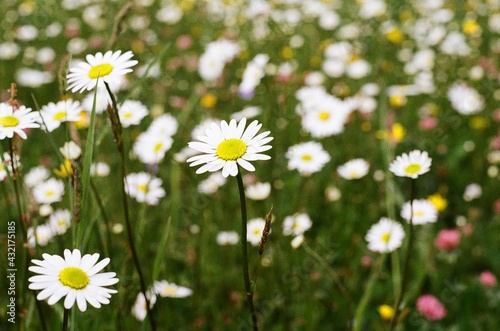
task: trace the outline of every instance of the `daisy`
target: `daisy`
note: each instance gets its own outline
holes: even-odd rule
[[[142,321],[144,320],[147,315],[148,312],[146,300],[143,293],[141,291],[137,296],[136,300],[133,307],[132,308],[132,314],[137,320]],[[149,303],[150,308],[154,308],[153,307],[157,300],[157,296],[151,291],[147,291],[147,296]]]
[[[175,285],[177,284],[167,282],[165,279],[161,281],[155,281],[153,285],[154,292],[162,297],[183,298],[192,295],[192,290],[186,287]]]
[[[248,186],[245,191],[247,197],[252,200],[264,200],[270,195],[271,189],[271,184],[269,183],[262,183],[258,182],[256,183]]]
[[[64,193],[64,185],[63,181],[51,178],[46,181],[42,182],[34,187],[32,192],[34,197],[35,202],[42,204],[48,204],[61,201],[62,197]]]
[[[283,224],[283,234],[286,236],[292,235],[297,236],[302,234],[306,231],[310,229],[312,225],[312,222],[308,215],[304,213],[297,213],[292,216],[285,217]]]
[[[163,114],[153,120],[148,129],[149,132],[153,132],[156,134],[169,137],[173,136],[177,131],[178,127],[178,123],[176,119],[170,114]]]
[[[105,287],[118,283],[115,272],[98,273],[111,261],[108,257],[96,264],[100,254],[87,254],[81,257],[81,253],[77,248],[72,251],[65,249],[63,258],[57,255],[43,254],[44,260],[31,260],[36,266],[29,267],[29,270],[38,274],[29,278],[29,289],[34,290],[42,290],[37,296],[38,301],[48,299],[47,304],[52,305],[59,301],[63,297],[65,297],[64,306],[67,309],[73,308],[75,301],[80,311],[84,312],[87,308],[87,302],[95,308],[100,308],[102,304],[108,304],[112,293],[117,293],[117,291]]]
[[[344,131],[344,126],[347,120],[350,110],[342,101],[332,96],[328,95],[323,97],[321,101],[311,109],[306,110],[301,123],[304,130],[310,133],[312,137],[318,138],[322,138],[340,134]]]
[[[118,113],[122,127],[128,127],[131,125],[138,125],[143,118],[149,114],[149,110],[141,102],[133,100],[128,100],[118,107]]]
[[[363,159],[353,159],[338,167],[337,170],[338,174],[343,178],[348,180],[357,179],[364,177],[368,173],[369,167],[368,162]]]
[[[149,164],[157,164],[161,162],[164,158],[167,151],[171,148],[173,141],[171,137],[162,135],[158,135],[155,131],[148,131],[141,133],[138,137],[133,146],[133,151],[137,156],[142,163]]]
[[[27,229],[28,246],[33,249],[36,245],[41,246],[46,246],[51,240],[54,236],[54,233],[51,227],[45,224],[36,226],[36,228],[31,227]]]
[[[264,219],[260,218],[256,218],[256,219],[249,220],[247,224],[247,241],[251,243],[254,247],[255,246],[259,245],[263,232],[266,223]]]
[[[371,251],[384,253],[393,251],[400,247],[402,244],[403,239],[405,235],[402,225],[388,218],[382,217],[379,222],[373,225],[369,230],[365,238],[368,243],[368,247]]]
[[[110,172],[110,169],[109,165],[103,162],[99,162],[91,164],[90,172],[91,176],[104,177],[108,176]]]
[[[15,110],[12,106],[7,103],[0,103],[0,140],[7,138],[12,138],[15,133],[23,139],[27,139],[27,134],[22,130],[30,128],[39,128],[40,126],[37,122],[39,116],[38,112],[31,112],[31,108],[26,108],[25,106],[21,106]]]
[[[50,173],[45,167],[41,166],[36,166],[38,167],[31,168],[29,172],[24,176],[24,182],[27,187],[32,188],[49,178],[50,174]]]
[[[227,178],[222,176],[222,175],[219,171],[218,173],[214,173],[212,174],[206,179],[200,182],[197,188],[198,192],[203,193],[201,194],[211,195],[215,193],[218,189],[220,187],[226,183],[227,179]]]
[[[131,67],[136,65],[139,61],[131,60],[133,54],[130,50],[122,54],[121,50],[116,51],[107,51],[104,55],[100,52],[94,55],[86,55],[86,61],[79,62],[76,66],[69,69],[69,73],[67,76],[68,90],[82,92],[86,90],[89,91],[95,88],[99,78],[99,86],[104,86],[104,83],[113,83],[118,82],[123,75],[132,71]]]
[[[217,238],[216,240],[219,245],[222,246],[234,245],[238,243],[239,239],[239,236],[237,232],[233,231],[222,231],[217,234]]]
[[[285,155],[288,160],[288,170],[298,170],[301,175],[308,176],[313,173],[318,172],[322,169],[324,165],[330,161],[330,155],[325,151],[320,143],[311,141],[309,142],[302,143],[289,147]]]
[[[435,206],[429,201],[425,199],[420,200],[413,200],[412,207],[409,201],[402,205],[401,217],[409,222],[411,217],[412,224],[416,225],[428,223],[433,223],[437,221],[438,216],[438,212]]]
[[[453,108],[459,113],[463,115],[467,115],[476,113],[481,111],[484,107],[484,100],[483,96],[479,94],[476,90],[463,83],[455,83],[449,88],[447,96],[451,103]]]
[[[80,119],[80,112],[82,109],[80,102],[68,99],[55,103],[51,102],[41,108],[40,112],[40,116],[41,116],[39,121],[43,129],[48,132],[51,132],[58,128],[63,122],[78,122]]]
[[[79,158],[82,152],[82,151],[81,147],[77,145],[74,141],[67,141],[63,146],[58,149],[66,160],[75,160]]]
[[[71,218],[71,213],[69,210],[63,209],[65,210],[59,209],[54,212],[50,217],[48,223],[52,230],[53,230],[54,234],[61,235],[65,233],[70,226]]]
[[[255,120],[245,129],[246,119],[245,117],[237,124],[236,120],[231,120],[229,124],[225,121],[221,121],[219,125],[213,124],[205,132],[205,136],[199,136],[198,141],[188,143],[189,147],[203,153],[189,158],[186,162],[191,162],[190,167],[202,165],[195,173],[200,174],[206,172],[214,172],[222,169],[222,175],[225,177],[238,175],[238,165],[249,171],[254,171],[255,167],[248,161],[266,160],[271,157],[260,153],[272,149],[271,145],[265,145],[272,140],[272,137],[268,137],[270,130],[256,135],[262,126]]]
[[[427,152],[418,150],[413,150],[408,154],[404,153],[396,158],[389,166],[389,170],[397,176],[402,177],[409,177],[415,179],[420,175],[427,173],[430,169],[432,161]]]
[[[147,173],[143,172],[133,173],[126,176],[125,181],[126,187],[126,191],[128,195],[134,198],[139,202],[145,202],[149,205],[158,205],[160,198],[165,197],[165,190],[161,187],[162,183],[162,180],[158,178],[154,177]]]
[[[4,152],[3,157],[0,153],[0,181],[3,181],[8,176],[8,172],[12,174],[13,172],[13,166],[11,157],[9,153],[8,152]],[[14,153],[15,166],[18,170],[21,166],[20,159],[19,155],[15,154]]]

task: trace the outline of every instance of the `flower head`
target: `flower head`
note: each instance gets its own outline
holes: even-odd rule
[[[338,167],[337,170],[338,174],[343,178],[348,180],[357,179],[364,177],[368,173],[369,167],[368,162],[363,159],[353,159]]]
[[[434,244],[439,250],[446,251],[451,251],[458,247],[460,243],[461,235],[460,231],[457,229],[444,229],[439,232]]]
[[[264,219],[260,218],[256,218],[256,219],[249,220],[247,224],[247,241],[251,243],[253,246],[257,246],[260,243],[263,232],[266,222]]]
[[[115,272],[98,273],[109,263],[110,259],[106,258],[96,264],[100,254],[87,254],[81,257],[81,253],[77,248],[72,251],[66,249],[64,252],[64,258],[58,255],[42,254],[43,260],[31,260],[35,266],[28,267],[30,271],[39,274],[29,278],[29,289],[34,290],[42,290],[37,296],[38,301],[48,299],[48,304],[53,305],[65,296],[64,307],[69,310],[76,302],[80,311],[84,312],[87,308],[87,302],[95,308],[100,308],[102,304],[108,304],[111,294],[118,292],[106,287],[118,283]]]
[[[330,155],[325,151],[320,143],[312,141],[309,142],[301,143],[290,147],[287,151],[285,156],[289,159],[288,166],[288,170],[298,170],[301,175],[308,176],[313,173],[321,171],[324,165],[330,161]]]
[[[103,86],[104,82],[109,83],[115,83],[119,82],[121,77],[127,73],[132,72],[131,67],[136,65],[139,61],[131,60],[133,54],[130,50],[122,54],[121,50],[117,51],[109,51],[104,54],[100,52],[94,55],[87,55],[86,60],[69,69],[69,74],[67,75],[68,89],[74,92],[78,91],[82,92],[86,90],[89,91],[93,89],[97,86],[99,80],[99,86]]]
[[[368,248],[372,251],[384,253],[394,251],[402,245],[402,241],[405,235],[403,228],[399,223],[395,221],[388,218],[382,217],[380,221],[372,226],[369,230],[365,238],[368,243]]]
[[[195,172],[198,174],[206,172],[214,172],[222,169],[222,175],[225,177],[238,175],[238,165],[250,172],[256,169],[249,161],[264,160],[270,159],[270,156],[260,153],[271,149],[271,145],[265,145],[272,140],[272,137],[268,137],[269,131],[264,132],[257,135],[262,125],[258,121],[254,121],[245,128],[246,122],[246,118],[244,118],[237,124],[235,120],[231,120],[229,124],[225,121],[221,121],[219,125],[213,124],[205,131],[205,135],[197,137],[200,141],[188,143],[189,147],[203,153],[189,158],[186,162],[191,162],[190,166],[203,165]]]
[[[147,173],[143,172],[133,173],[127,175],[125,179],[126,189],[127,194],[134,198],[139,202],[145,202],[149,205],[158,205],[160,198],[165,197],[165,190],[161,187],[162,183],[162,180],[158,178],[154,177]]]
[[[302,234],[308,230],[312,227],[312,222],[310,218],[307,214],[303,213],[297,213],[293,215],[285,217],[283,224],[283,234],[287,236],[292,235],[297,236]]]
[[[435,206],[429,201],[425,199],[415,200],[411,203],[409,201],[402,205],[401,217],[408,221],[412,220],[412,224],[417,225],[419,224],[432,223],[436,222],[438,217],[438,212]]]
[[[0,103],[0,140],[7,138],[12,138],[15,133],[23,139],[27,139],[27,134],[22,130],[29,128],[37,128],[41,126],[37,122],[39,116],[38,112],[31,112],[31,108],[26,108],[25,106],[21,106],[15,110],[12,106],[7,103]]]
[[[418,298],[416,305],[418,310],[423,316],[429,320],[441,320],[446,316],[447,312],[446,308],[442,304],[435,296],[428,294],[424,294]]]
[[[155,281],[153,285],[154,292],[162,297],[183,298],[192,295],[192,290],[186,287],[176,285],[165,280],[160,281]]]
[[[40,113],[41,117],[39,121],[45,131],[51,132],[58,128],[63,122],[78,122],[80,118],[80,113],[82,109],[80,102],[68,99],[55,103],[51,102],[41,108]]]
[[[402,177],[409,177],[415,179],[420,175],[427,173],[430,169],[432,161],[427,152],[423,152],[419,150],[413,150],[408,154],[404,153],[396,158],[390,165],[389,170],[397,176]]]

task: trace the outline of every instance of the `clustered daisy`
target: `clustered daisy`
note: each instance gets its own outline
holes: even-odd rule
[[[111,294],[117,293],[117,291],[106,287],[117,283],[116,273],[112,272],[98,273],[109,264],[110,259],[106,258],[97,263],[100,254],[87,254],[82,256],[80,251],[77,248],[72,251],[66,249],[64,252],[64,258],[58,255],[42,254],[43,260],[32,260],[34,266],[30,266],[28,270],[39,275],[29,277],[29,289],[34,290],[41,290],[37,297],[38,301],[48,299],[47,302],[51,306],[65,296],[64,307],[69,310],[76,303],[80,311],[84,312],[87,308],[87,303],[96,308],[100,308],[102,304],[110,304]]]
[[[383,253],[391,252],[395,250],[401,246],[403,239],[405,235],[402,225],[395,221],[385,217],[382,217],[379,222],[373,225],[369,230],[365,238],[368,243],[368,247],[371,251]]]
[[[38,112],[32,112],[31,108],[29,108],[22,106],[16,109],[8,103],[0,103],[0,140],[7,138],[12,138],[16,132],[16,134],[23,139],[27,139],[27,136],[24,130],[32,128],[39,128],[41,124],[37,123],[39,116]]]
[[[397,176],[402,177],[408,177],[414,179],[423,174],[427,173],[430,169],[432,161],[427,152],[423,152],[419,150],[413,150],[408,154],[404,153],[396,158],[390,165],[389,170]]]

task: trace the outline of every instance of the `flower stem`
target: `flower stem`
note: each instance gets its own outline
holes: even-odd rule
[[[62,326],[62,331],[68,331],[69,321],[70,309],[64,309],[63,321]]]
[[[148,297],[147,298],[146,283],[140,265],[138,255],[135,246],[133,232],[130,219],[126,189],[125,188],[126,166],[126,160],[123,145],[122,127],[119,119],[117,103],[115,97],[107,83],[104,83],[112,102],[112,109],[107,111],[110,119],[116,145],[120,155],[121,170],[120,172],[121,178],[120,183],[122,194],[122,202],[124,211],[129,247],[131,251],[133,261],[139,277],[141,291],[144,296],[146,303],[147,314],[150,325],[152,331],[156,331],[156,324],[153,317]]]
[[[241,215],[242,219],[241,238],[242,247],[243,265],[243,272],[246,294],[247,301],[252,319],[253,330],[258,331],[257,318],[256,313],[253,302],[253,291],[251,287],[249,273],[248,261],[247,242],[247,214],[246,207],[245,192],[242,178],[240,169],[239,169],[236,177],[238,184],[240,200]]]
[[[408,281],[409,275],[410,262],[411,254],[413,247],[413,212],[413,202],[415,194],[415,179],[411,179],[410,188],[410,209],[409,232],[408,247],[407,247],[404,265],[402,280],[401,284],[401,288],[399,292],[399,296],[395,304],[394,309],[395,313],[391,321],[391,325],[390,330],[394,330],[397,324],[400,315],[399,308],[404,297]]]

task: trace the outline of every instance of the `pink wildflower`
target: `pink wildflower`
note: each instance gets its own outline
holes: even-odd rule
[[[429,320],[441,320],[446,316],[447,312],[446,308],[443,305],[435,296],[428,294],[424,294],[417,299],[416,305],[417,309],[423,316]]]
[[[488,287],[495,287],[497,284],[497,279],[495,275],[492,272],[488,271],[484,271],[480,274],[479,279],[480,282],[483,286]]]
[[[455,229],[450,229],[448,230],[446,229],[439,232],[434,244],[440,250],[447,251],[451,251],[455,249],[459,244],[460,242],[461,234],[459,230]]]

